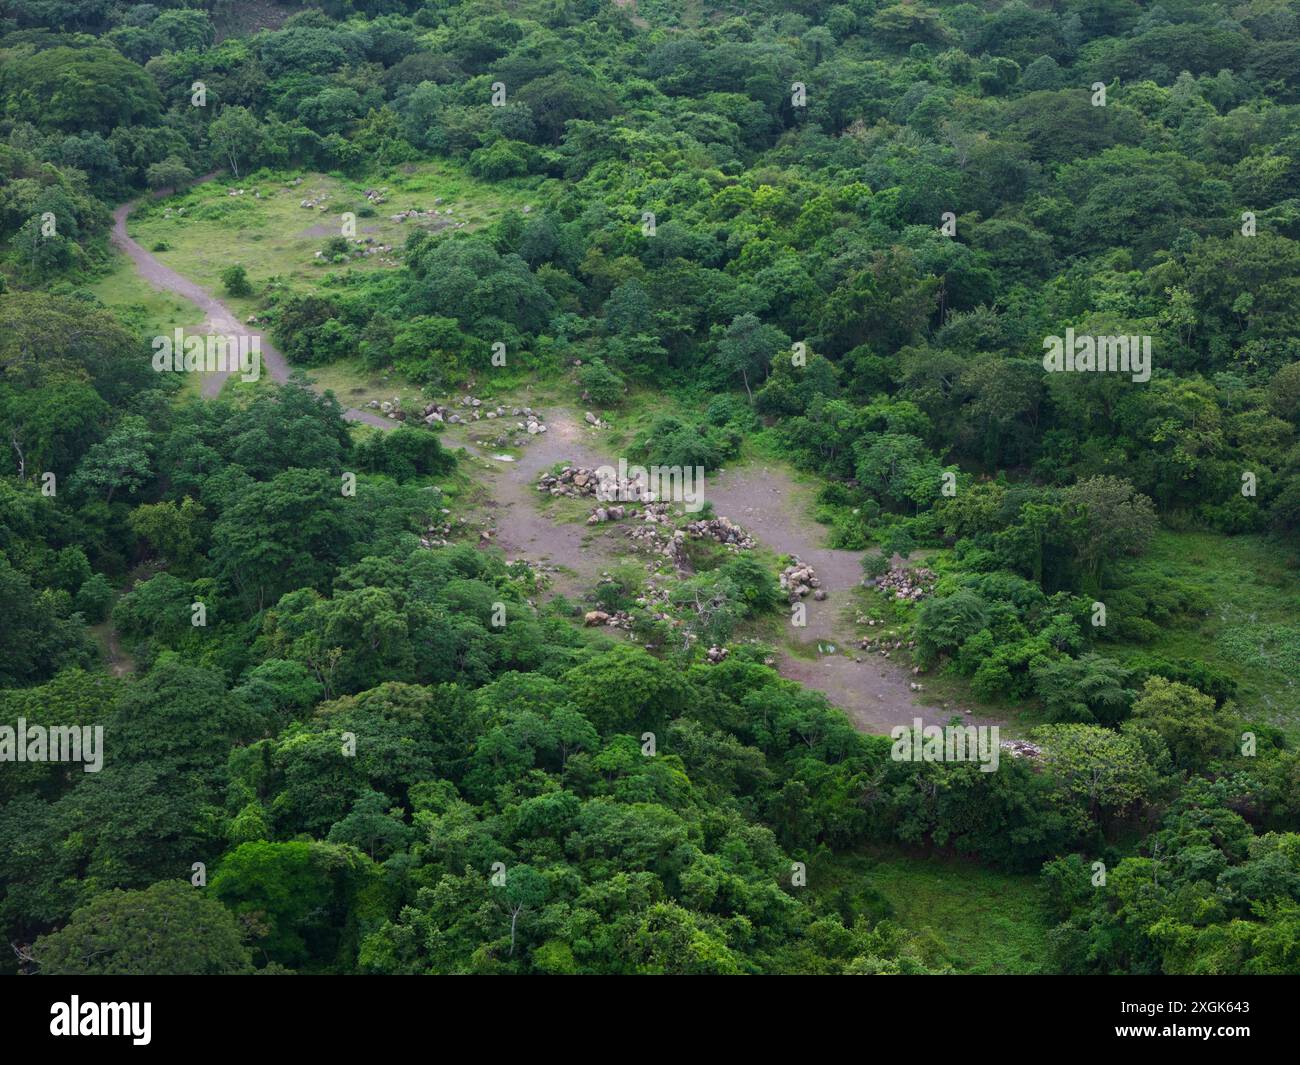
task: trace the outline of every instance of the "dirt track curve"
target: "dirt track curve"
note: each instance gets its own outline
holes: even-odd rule
[[[807,624],[799,639],[835,644],[835,652],[807,659],[782,653],[777,662],[781,674],[819,691],[844,710],[860,730],[881,734],[920,717],[927,724],[945,724],[956,711],[920,704],[908,685],[912,677],[899,665],[843,644],[835,634],[846,629],[840,618],[861,578],[861,553],[818,547],[825,534],[811,519],[802,488],[778,465],[757,465],[721,472],[709,480],[706,495],[719,515],[727,515],[778,554],[795,554],[815,568],[829,597],[823,602],[807,602]],[[456,431],[447,434],[483,465],[489,464],[497,542],[509,558],[526,558],[565,567],[556,577],[556,589],[571,596],[589,588],[600,572],[618,560],[609,530],[591,536],[587,526],[554,522],[537,508],[535,484],[539,473],[562,461],[589,466],[617,463],[617,457],[600,453],[599,438],[589,434],[573,412],[554,411],[546,433],[532,438],[518,462],[495,462]],[[203,310],[205,332],[259,336],[264,370],[277,382],[289,380],[289,364],[265,334],[251,328],[210,292],[163,264],[126,233],[126,222],[135,203],[129,202],[115,209],[112,242],[129,257],[142,277],[155,288],[180,295]],[[391,430],[397,423],[369,410],[346,408],[346,419]],[[235,371],[206,374],[201,394],[214,398]],[[993,719],[966,717],[968,724],[997,724]]]

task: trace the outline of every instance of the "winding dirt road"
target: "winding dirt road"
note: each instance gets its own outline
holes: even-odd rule
[[[126,232],[126,221],[138,201],[132,201],[118,206],[113,215],[112,243],[130,258],[141,277],[156,289],[177,294],[195,304],[206,315],[201,331],[222,336],[241,335],[258,338],[262,355],[262,369],[274,381],[283,383],[288,380],[291,372],[287,361],[265,334],[243,322],[223,303],[201,286],[161,263]],[[218,396],[226,382],[237,370],[223,372],[204,372],[202,395],[209,398]],[[395,424],[371,411],[348,408],[344,413],[347,420],[367,423],[382,428],[390,428]]]
[[[824,602],[807,602],[807,624],[799,639],[835,644],[835,652],[807,659],[782,653],[777,661],[780,674],[826,694],[864,732],[885,733],[918,717],[928,724],[946,724],[956,711],[922,704],[908,686],[911,676],[900,666],[847,644],[843,638],[853,630],[840,616],[852,607],[851,594],[861,581],[860,553],[819,547],[825,533],[812,519],[807,493],[784,468],[771,463],[725,470],[709,480],[705,493],[718,514],[732,518],[777,554],[794,554],[813,566],[829,596]],[[555,589],[573,598],[590,589],[602,571],[627,558],[617,528],[555,522],[539,509],[535,485],[540,473],[561,461],[585,466],[616,465],[618,456],[602,453],[600,441],[572,411],[551,410],[547,433],[532,437],[518,462],[499,461],[468,439],[469,426],[449,427],[448,442],[465,448],[487,475],[497,543],[509,557],[563,567],[553,574]],[[250,328],[213,294],[163,264],[128,235],[125,224],[135,203],[126,203],[115,210],[112,242],[128,256],[142,277],[155,288],[184,297],[204,311],[206,332],[260,336],[263,366],[275,382],[287,381],[291,370],[285,359],[264,334]],[[370,410],[347,408],[345,418],[389,430],[399,424]],[[206,373],[201,394],[216,397],[232,373]],[[968,724],[1001,724],[991,719],[966,717]]]

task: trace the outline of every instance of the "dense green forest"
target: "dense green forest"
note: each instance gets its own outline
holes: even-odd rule
[[[0,919],[10,973],[1279,974],[1300,972],[1300,0],[325,0],[319,7],[243,0],[0,0]],[[552,447],[571,407],[586,440],[636,461],[703,468],[711,476],[771,464],[801,486],[799,508],[834,551],[862,555],[862,587],[831,593],[855,648],[883,663],[882,623],[905,698],[942,698],[994,722],[1027,753],[1006,749],[997,764],[900,758],[888,727],[861,727],[830,695],[795,677],[785,580],[799,560],[760,545],[689,541],[672,565],[631,555],[569,581],[483,525],[506,474],[484,475],[485,451]],[[154,372],[155,338],[214,317],[212,308],[167,301],[136,275],[146,257],[256,323],[293,373],[206,392],[199,374]],[[1053,340],[1123,338],[1133,372],[1048,365]],[[22,750],[34,728],[102,729],[102,767]],[[494,438],[534,392],[554,415]],[[1014,959],[992,912],[1004,904],[1027,933]],[[116,209],[143,251],[133,261],[110,239]],[[431,405],[397,419],[377,399],[395,392]],[[938,900],[930,911],[908,905],[906,883]],[[551,499],[556,526],[587,517]]]

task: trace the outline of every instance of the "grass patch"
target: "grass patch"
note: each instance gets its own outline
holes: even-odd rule
[[[84,287],[85,291],[115,315],[125,328],[142,338],[171,335],[178,326],[188,333],[200,331],[205,319],[204,311],[177,294],[157,290],[140,277],[130,259],[120,252],[114,252],[107,270],[98,278]],[[177,398],[184,399],[197,397],[201,391],[203,374],[181,374],[182,386]]]
[[[1044,910],[1039,882],[1034,875],[1002,873],[948,855],[914,855],[893,849],[872,849],[838,855],[817,864],[810,883],[815,894],[829,901],[843,888],[851,892],[868,889],[881,895],[892,909],[892,920],[912,931],[932,933],[943,945],[951,965],[962,974],[1034,974],[1042,971],[1049,920]]]
[[[129,233],[143,246],[164,263],[218,295],[243,318],[254,311],[267,284],[273,280],[299,289],[328,287],[330,274],[343,269],[370,272],[396,267],[407,235],[422,227],[445,233],[478,229],[535,198],[518,184],[479,182],[448,161],[425,161],[356,180],[317,172],[262,170],[240,179],[223,176],[174,196],[142,202],[129,220]],[[373,240],[372,247],[391,249],[333,265],[315,257],[329,237],[341,235],[343,213],[355,214],[356,238]],[[228,297],[221,288],[220,273],[235,263],[246,267],[253,292],[245,297]],[[437,219],[396,221],[392,216],[409,209],[440,211]],[[367,189],[385,189],[385,202],[371,206],[365,197]],[[304,209],[303,201],[317,201]]]
[[[1300,687],[1300,630],[1295,620],[1300,613],[1300,594],[1293,560],[1286,559],[1279,544],[1264,537],[1207,533],[1163,532],[1157,536],[1149,553],[1134,565],[1134,573],[1144,578],[1183,583],[1205,592],[1210,604],[1204,615],[1186,620],[1183,624],[1162,626],[1153,641],[1143,644],[1102,644],[1100,649],[1122,661],[1142,653],[1201,662],[1226,673],[1238,683],[1237,706],[1248,716],[1258,716],[1293,735],[1300,734],[1300,709],[1296,706]]]

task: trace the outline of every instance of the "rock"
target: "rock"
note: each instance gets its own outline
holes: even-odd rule
[[[595,425],[599,425],[599,419],[591,412],[589,411],[584,414],[584,419],[588,424]]]
[[[595,610],[587,612],[584,616],[584,624],[588,626],[603,624],[609,621],[610,615],[604,611]]]

